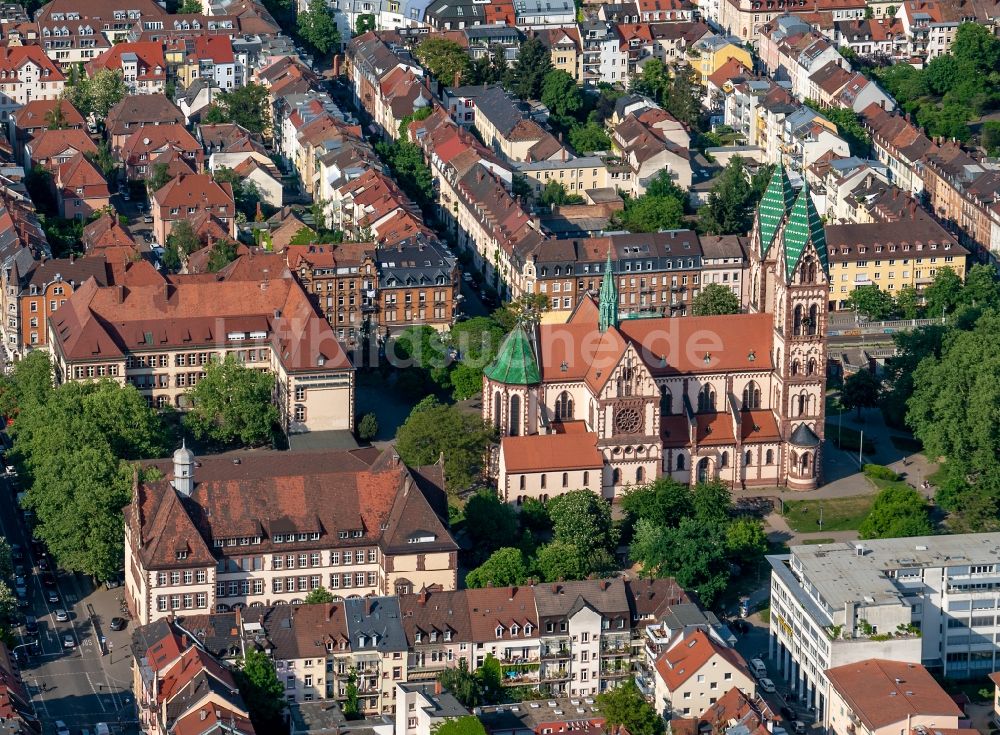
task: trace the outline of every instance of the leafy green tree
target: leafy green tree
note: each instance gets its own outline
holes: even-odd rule
[[[376,28],[376,15],[369,13],[368,13],[358,15],[355,27],[355,33],[360,36],[369,31],[374,31]]]
[[[899,290],[896,295],[895,311],[904,319],[918,319],[922,311],[921,298],[915,287],[906,285]]]
[[[921,361],[926,357],[939,358],[948,328],[939,324],[933,324],[916,328],[910,332],[898,332],[893,335],[895,354],[885,362],[884,375],[889,390],[883,392],[882,406],[888,422],[893,426],[905,427],[906,406],[914,390],[913,375]]]
[[[484,699],[480,684],[475,675],[469,671],[465,657],[459,659],[458,666],[444,669],[439,673],[437,678],[443,689],[451,692],[466,708],[472,708],[483,704]]]
[[[550,180],[544,185],[541,196],[541,203],[550,206],[558,206],[566,204],[580,204],[585,201],[582,196],[574,194],[572,195],[567,192],[565,186],[560,182],[556,180]]]
[[[504,331],[496,321],[487,317],[475,317],[462,322],[458,322],[452,327],[449,340],[451,347],[458,351],[458,358],[449,377],[453,390],[453,397],[457,400],[463,400],[480,394],[482,390],[482,382],[483,370],[495,357],[504,336]]]
[[[363,415],[358,424],[358,436],[361,441],[367,442],[372,440],[377,436],[379,427],[376,414],[370,412]]]
[[[825,108],[815,100],[807,99],[805,103],[835,125],[838,133],[848,144],[851,155],[867,158],[871,149],[871,139],[861,122],[859,114],[850,108],[841,108],[833,107]]]
[[[431,731],[433,735],[487,735],[486,730],[479,718],[472,715],[447,720],[434,726]]]
[[[768,548],[767,537],[762,524],[757,518],[739,518],[734,520],[726,527],[725,540],[726,549],[731,558],[741,563],[746,564],[756,563],[762,559]]]
[[[334,600],[332,593],[326,587],[317,587],[317,588],[310,590],[304,599],[305,604],[331,604]]]
[[[493,552],[485,562],[467,574],[465,582],[468,588],[479,588],[489,586],[497,587],[524,584],[530,576],[530,570],[521,550],[513,547],[504,547]]]
[[[240,693],[248,707],[255,729],[262,732],[272,732],[276,726],[280,726],[282,714],[287,706],[285,698],[284,686],[278,678],[272,662],[264,652],[250,647],[237,668],[236,677]]]
[[[1000,280],[998,280],[996,267],[986,264],[976,264],[967,272],[964,286],[961,288],[960,303],[966,304],[983,309],[997,309],[1000,305]]]
[[[720,175],[709,194],[708,202],[699,212],[699,226],[704,232],[719,235],[742,234],[748,232],[752,224],[755,208],[759,198],[751,185],[744,161],[741,157],[735,156]]]
[[[634,521],[645,519],[662,526],[676,527],[683,518],[692,516],[694,512],[693,496],[690,487],[673,479],[667,475],[663,475],[647,485],[628,490],[622,498],[621,507],[625,514]]]
[[[361,719],[362,715],[360,708],[359,694],[357,682],[358,678],[356,670],[353,665],[349,671],[345,688],[345,700],[343,708],[344,715],[346,719],[351,720]]]
[[[676,528],[659,527],[652,521],[642,519],[637,522],[633,543],[630,548],[631,556],[642,565],[642,572],[645,576],[660,577],[673,577],[684,589],[694,589],[705,606],[711,607],[727,585],[730,573],[724,526],[716,522],[705,522],[693,517],[683,518]]]
[[[632,80],[632,90],[639,94],[646,95],[658,103],[662,103],[666,98],[670,84],[670,77],[666,65],[660,60],[654,57],[645,61],[640,75]]]
[[[627,680],[615,688],[597,695],[596,701],[610,731],[615,726],[622,726],[632,735],[662,735],[665,731],[665,723],[653,706],[649,704],[633,680]]]
[[[487,447],[493,436],[492,429],[477,416],[466,413],[454,406],[444,406],[431,397],[417,405],[404,423],[396,431],[396,448],[404,462],[412,466],[428,465],[437,462],[440,456],[444,455],[445,476],[449,492],[455,493],[471,486],[479,475]]]
[[[97,168],[108,182],[112,182],[117,178],[119,167],[107,141],[101,141],[98,145],[97,150],[85,153],[85,157]]]
[[[568,72],[558,69],[551,69],[545,76],[542,83],[541,102],[549,109],[550,113],[562,127],[570,127],[585,105],[583,96],[575,80]]]
[[[214,273],[219,271],[234,261],[237,257],[237,244],[227,238],[218,240],[214,243],[210,252],[207,267],[208,271]]]
[[[503,46],[499,44],[494,44],[490,46],[489,52],[473,60],[462,80],[462,84],[473,85],[487,85],[503,82],[508,72],[508,66]]]
[[[456,78],[460,80],[470,66],[470,58],[464,49],[457,42],[442,38],[427,38],[419,43],[415,50],[416,57],[440,83],[446,86],[453,86]]]
[[[697,316],[727,315],[740,313],[741,309],[740,299],[731,289],[720,284],[709,284],[704,286],[698,294],[692,301],[692,315]]]
[[[255,215],[257,207],[261,200],[259,189],[254,182],[241,177],[228,167],[221,167],[213,173],[213,179],[218,183],[229,183],[233,189],[234,199],[237,209],[249,219]]]
[[[585,552],[575,544],[566,541],[554,540],[538,549],[535,565],[538,572],[545,582],[577,580],[585,579],[592,571]]]
[[[122,70],[101,69],[88,79],[78,73],[71,76],[72,83],[65,88],[64,95],[84,117],[90,117],[99,121],[105,120],[111,108],[125,97],[127,91]]]
[[[8,579],[13,576],[14,569],[12,557],[12,553],[10,545],[5,537],[0,537],[0,579]]]
[[[465,528],[466,532],[475,545],[477,552],[484,557],[496,550],[509,545],[510,541],[518,536],[518,523],[517,514],[511,506],[501,500],[494,491],[484,489],[473,495],[465,505]]]
[[[341,40],[339,29],[332,10],[325,0],[309,0],[307,10],[299,13],[297,26],[298,34],[321,57],[340,50]]]
[[[699,521],[708,524],[712,523],[724,525],[729,521],[732,507],[731,495],[728,487],[720,481],[700,482],[694,488],[692,494],[692,504],[695,518]]]
[[[991,120],[983,123],[981,127],[980,136],[981,134],[980,142],[981,146],[985,149],[988,155],[993,156],[1000,154],[1000,121]]]
[[[279,419],[278,411],[272,402],[274,375],[244,366],[230,354],[222,361],[213,361],[205,366],[205,375],[188,393],[193,407],[184,415],[184,425],[199,439],[207,438],[223,444],[259,445],[269,440]]]
[[[430,169],[424,161],[421,148],[417,144],[402,140],[391,143],[382,142],[376,145],[376,150],[388,164],[401,188],[423,209],[433,205],[435,198],[432,175]]]
[[[578,154],[585,155],[598,151],[609,151],[611,147],[611,141],[604,129],[599,123],[592,121],[575,125],[570,128],[567,136],[570,144]]]
[[[41,350],[32,350],[21,360],[14,363],[11,373],[0,377],[0,414],[7,418],[15,418],[22,408],[36,404],[44,404],[53,393],[53,366],[48,353]]]
[[[255,82],[251,82],[244,86],[227,91],[221,91],[216,94],[213,102],[203,115],[203,122],[209,124],[234,123],[242,126],[255,135],[263,135],[270,126],[270,102],[267,88]],[[314,4],[323,0],[313,0]]]
[[[552,523],[546,507],[544,503],[534,498],[525,498],[522,503],[518,518],[521,528],[535,535],[547,534],[551,532],[552,528]]]
[[[876,495],[871,510],[859,527],[859,535],[861,539],[890,538],[930,535],[934,530],[929,517],[927,504],[923,496],[914,489],[902,483],[896,483],[885,488]]]
[[[691,129],[695,131],[701,128],[703,115],[702,94],[699,76],[692,65],[684,64],[675,64],[672,70],[666,98],[664,102],[664,109]]]
[[[647,194],[636,199],[630,199],[626,201],[624,210],[615,213],[612,217],[612,224],[636,233],[655,232],[663,230],[676,229],[683,226],[684,205],[682,201],[670,196],[652,196]]]
[[[408,379],[423,392],[430,392],[437,388],[446,389],[451,386],[449,369],[452,362],[451,354],[445,340],[437,330],[427,325],[418,325],[406,329],[395,335],[386,347],[386,354],[390,361],[397,369],[406,368],[399,379]]]
[[[896,305],[891,295],[874,283],[857,287],[851,292],[846,302],[847,308],[855,310],[860,314],[872,320],[880,321],[891,317],[895,311]]]
[[[105,581],[121,569],[124,538],[121,510],[130,500],[133,470],[126,460],[158,456],[164,449],[164,431],[158,417],[134,387],[121,385],[107,379],[99,382],[71,382],[49,390],[46,400],[22,402],[17,419],[11,430],[15,440],[13,458],[30,480],[24,505],[36,513],[38,523],[35,530],[63,569],[84,572]]]
[[[840,398],[842,405],[848,409],[856,409],[858,418],[860,418],[862,408],[869,408],[877,406],[881,390],[881,382],[869,370],[861,370],[847,378],[844,382]]]
[[[515,63],[509,70],[505,84],[517,97],[526,100],[537,100],[541,96],[544,79],[552,67],[550,53],[538,38],[532,37],[523,42],[520,47]]]
[[[476,672],[476,676],[487,700],[493,702],[497,701],[501,695],[502,691],[503,674],[500,662],[492,653],[487,653],[485,659]]]
[[[179,6],[177,12],[179,14],[201,14],[203,10],[200,0],[184,0]]]
[[[617,542],[617,533],[612,522],[610,506],[606,501],[589,490],[574,490],[555,497],[548,502],[547,509],[552,522],[555,540],[576,545],[585,555],[600,549],[612,550]]]

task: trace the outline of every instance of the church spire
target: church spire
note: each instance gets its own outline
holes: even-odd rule
[[[794,202],[794,193],[782,163],[779,162],[773,172],[758,208],[757,225],[759,237],[759,254],[761,258],[765,258],[776,238],[782,223],[791,210]]]
[[[599,330],[605,333],[610,326],[618,326],[618,292],[615,284],[611,256],[611,248],[609,244],[605,267],[605,271],[602,282],[599,301]]]

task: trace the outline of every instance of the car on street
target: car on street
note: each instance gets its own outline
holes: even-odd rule
[[[113,631],[119,631],[124,630],[127,626],[128,620],[122,617],[113,617],[110,623],[110,629]]]
[[[51,572],[43,572],[40,576],[41,581],[44,587],[56,587],[56,582],[55,578]]]
[[[793,724],[793,730],[796,735],[804,735],[807,729],[805,723],[800,720],[796,720]]]
[[[27,597],[27,589],[24,580],[21,580],[19,583],[15,582],[15,590],[16,594],[19,598],[23,599]]]
[[[471,274],[467,272],[466,272],[462,274],[462,278],[466,283],[470,283],[474,280]]]
[[[44,572],[49,570],[50,567],[48,559],[44,556],[41,556],[38,561],[38,566],[40,570]]]
[[[58,590],[54,589],[50,589],[47,594],[47,599],[49,603],[53,604],[57,604],[60,602],[60,598]]]
[[[70,735],[70,731],[64,721],[60,720],[55,720],[56,735]]]
[[[66,622],[69,620],[69,616],[66,610],[60,608],[55,610],[54,615],[57,622]]]
[[[763,678],[758,681],[760,689],[766,693],[773,693],[777,690],[772,680],[768,678]]]
[[[72,633],[68,633],[63,636],[62,640],[63,648],[68,649],[72,649],[76,647],[76,642],[74,637]]]
[[[24,621],[24,626],[26,633],[32,635],[36,635],[39,631],[37,620],[33,615],[26,615]]]
[[[25,558],[24,553],[23,547],[19,544],[10,544],[11,554],[12,560],[16,563],[23,562]]]

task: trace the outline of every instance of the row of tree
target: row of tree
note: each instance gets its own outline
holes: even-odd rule
[[[976,264],[967,272],[965,281],[949,266],[938,268],[933,280],[920,294],[914,286],[903,286],[894,295],[873,284],[858,287],[853,290],[847,300],[847,308],[856,310],[859,314],[871,320],[931,318],[939,318],[953,313],[961,307],[999,308],[1000,304],[996,288],[996,270],[992,265]]]

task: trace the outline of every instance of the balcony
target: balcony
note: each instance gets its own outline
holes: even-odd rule
[[[545,682],[568,681],[571,677],[570,672],[565,669],[550,669],[541,672],[540,679]]]
[[[548,649],[542,653],[541,659],[545,660],[568,659],[570,656],[570,650],[567,648],[561,648],[557,649]]]

